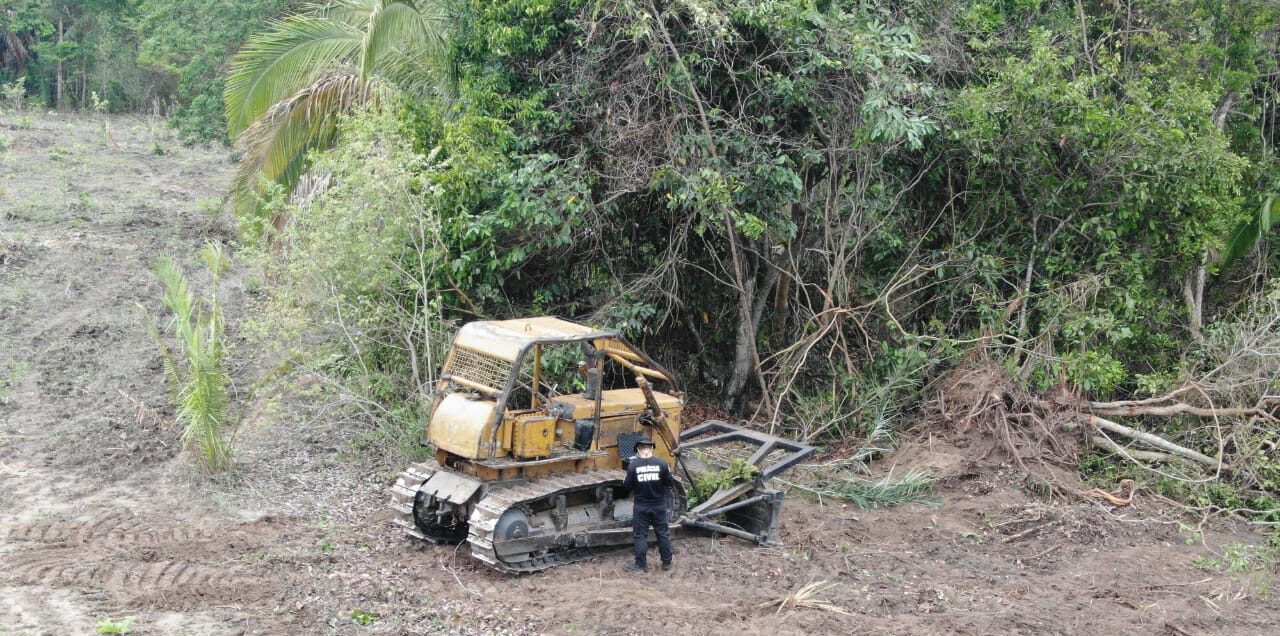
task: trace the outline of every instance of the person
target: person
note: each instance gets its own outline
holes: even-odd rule
[[[675,484],[666,462],[654,457],[654,442],[646,436],[637,441],[635,448],[637,455],[630,461],[623,486],[632,492],[633,509],[632,518],[634,549],[634,563],[624,567],[627,572],[647,572],[648,531],[651,526],[656,534],[663,571],[669,571],[674,566],[668,521],[667,491]]]

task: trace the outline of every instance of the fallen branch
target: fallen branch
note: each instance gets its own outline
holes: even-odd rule
[[[1161,396],[1137,400],[1130,400],[1107,402],[1096,402],[1088,401],[1080,403],[1074,403],[1065,399],[1065,396],[1056,396],[1054,401],[1061,406],[1077,406],[1095,411],[1134,406],[1143,406],[1156,405],[1173,400],[1176,396],[1192,391],[1195,387],[1189,384],[1178,389]]]
[[[1139,415],[1168,416],[1186,413],[1201,417],[1263,416],[1268,414],[1265,410],[1257,407],[1241,408],[1213,408],[1199,407],[1180,402],[1169,405],[1114,405],[1103,407],[1096,407],[1091,403],[1085,403],[1083,407],[1095,414],[1113,416],[1134,416]]]
[[[1003,538],[1001,543],[1010,543],[1045,529],[1058,525],[1062,523],[1062,519],[1054,519],[1042,524],[1035,525]]]
[[[117,390],[118,394],[133,405],[135,409],[134,419],[137,426],[142,426],[149,419],[159,428],[169,430],[173,430],[176,426],[175,422],[170,418],[165,417],[158,412],[121,390]]]
[[[1077,401],[1065,395],[1055,396],[1051,401],[1058,406],[1074,408],[1098,415],[1109,416],[1169,416],[1181,414],[1188,414],[1200,417],[1261,417],[1274,420],[1275,416],[1271,414],[1269,405],[1280,401],[1280,396],[1265,395],[1253,407],[1231,407],[1225,408],[1197,406],[1174,399],[1181,394],[1193,391],[1202,391],[1197,384],[1189,384],[1162,396],[1137,400],[1109,401]]]
[[[1132,460],[1165,463],[1170,463],[1177,461],[1177,457],[1169,454],[1152,451],[1145,451],[1126,448],[1121,446],[1109,438],[1102,436],[1090,436],[1090,444],[1094,446]]]
[[[1091,430],[1101,429],[1131,438],[1167,452],[1204,464],[1219,470],[1230,471],[1231,467],[1220,460],[1214,459],[1195,451],[1178,445],[1155,435],[1133,429],[1095,415],[1090,415],[1088,420]]]

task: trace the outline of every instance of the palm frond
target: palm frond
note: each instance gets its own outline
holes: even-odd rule
[[[233,185],[233,197],[238,212],[242,214],[256,208],[259,183],[263,180],[283,185],[287,191],[291,191],[305,170],[307,153],[314,149],[329,147],[335,136],[339,117],[365,104],[378,103],[389,98],[394,92],[380,82],[365,83],[350,68],[318,79],[289,98],[278,102],[240,136],[243,158]]]
[[[440,78],[448,56],[448,27],[450,23],[446,10],[442,3],[434,1],[414,2],[400,0],[381,4],[371,15],[364,44],[362,73],[367,77],[373,74],[392,51],[400,51],[400,57],[414,58],[418,65],[418,74]]]
[[[138,303],[136,305],[141,313],[146,331],[160,351],[162,362],[162,372],[170,392],[171,397],[175,402],[180,390],[177,362],[172,349],[164,339],[153,315],[142,305]]]
[[[183,364],[180,368],[166,346],[162,347],[166,358],[165,376],[172,376],[177,388],[176,397],[179,421],[183,423],[181,438],[183,449],[195,452],[196,459],[203,468],[213,471],[223,470],[231,466],[231,448],[222,435],[229,404],[228,388],[229,380],[223,365],[226,350],[222,312],[215,295],[197,302],[186,275],[173,259],[165,258],[157,262],[153,269],[165,288],[164,303],[174,314],[177,348]],[[211,267],[225,268],[229,264],[220,248],[209,243],[202,254]],[[152,329],[154,337],[159,338],[159,329]]]
[[[192,318],[195,312],[195,299],[186,277],[175,260],[171,258],[165,257],[156,262],[153,269],[157,277],[164,287],[163,303],[174,315],[175,329],[181,342],[190,339]]]
[[[838,584],[825,581],[808,583],[794,592],[778,599],[759,604],[758,607],[767,608],[777,606],[777,614],[788,608],[812,608],[850,616],[854,615],[844,608],[819,598],[819,594],[834,588]]]
[[[230,259],[227,257],[225,249],[222,243],[218,241],[207,241],[204,246],[200,249],[199,253],[202,260],[208,269],[215,283],[216,284],[230,267]]]
[[[1280,201],[1275,194],[1265,197],[1257,213],[1247,221],[1243,222],[1234,230],[1225,250],[1219,261],[1221,271],[1225,271],[1233,263],[1253,248],[1259,240],[1270,232],[1275,218],[1280,211]]]
[[[397,49],[385,52],[378,62],[377,74],[385,79],[403,93],[418,98],[438,97],[450,102],[456,98],[459,70],[456,64],[446,56],[442,59],[433,60],[431,54],[418,47],[417,49]]]
[[[278,103],[287,99],[344,64],[358,62],[364,39],[363,30],[339,21],[313,16],[293,16],[281,21],[273,22],[271,30],[251,37],[232,62],[224,93],[229,133],[236,138]]]
[[[242,216],[259,210],[267,187],[280,187],[291,193],[307,168],[309,151],[330,147],[336,139],[338,116],[357,107],[397,92],[390,87],[414,96],[452,96],[457,73],[450,61],[448,32],[453,20],[445,0],[338,0],[326,6],[311,5],[308,13],[272,23],[271,31],[253,37],[235,59],[224,91],[229,131],[245,154],[233,185],[232,199],[237,213]]]
[[[306,210],[315,201],[330,189],[334,183],[332,172],[309,170],[299,181],[292,194],[292,200],[297,210]]]
[[[936,505],[930,498],[935,481],[924,471],[913,470],[896,479],[892,472],[874,482],[865,481],[841,474],[838,470],[816,472],[806,484],[791,483],[792,487],[821,496],[847,500],[864,509],[886,507],[916,502],[930,507]]]
[[[362,30],[366,29],[369,22],[369,18],[385,0],[321,0],[309,6],[313,13],[337,20]]]

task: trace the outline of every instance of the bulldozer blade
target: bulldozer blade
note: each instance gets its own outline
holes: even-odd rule
[[[769,480],[792,468],[815,453],[817,449],[809,445],[757,431],[747,429],[718,420],[708,420],[681,433],[680,450],[727,444],[731,442],[740,442],[756,446],[756,450],[747,462],[759,469],[758,483],[762,485]],[[768,457],[776,450],[786,451],[786,455],[773,462],[765,464]]]
[[[685,514],[681,521],[684,525],[734,536],[768,546],[781,545],[779,524],[784,492],[775,490],[749,489],[750,496],[713,508],[698,507]]]

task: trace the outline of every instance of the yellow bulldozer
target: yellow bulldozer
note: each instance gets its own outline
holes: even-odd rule
[[[493,568],[512,573],[531,572],[583,559],[631,544],[631,500],[622,483],[637,440],[647,435],[658,442],[654,453],[681,476],[668,498],[671,503],[670,523],[673,537],[717,532],[769,545],[779,543],[778,521],[784,493],[768,487],[769,480],[815,453],[810,446],[713,420],[682,430],[683,397],[672,375],[616,332],[599,330],[551,316],[524,319],[470,322],[459,329],[434,390],[434,401],[426,440],[435,450],[435,460],[414,464],[398,476],[391,490],[396,523],[410,536],[433,543],[468,543],[473,556]],[[751,477],[724,484],[689,508],[689,493],[698,472],[708,470],[705,462],[686,461],[688,450],[728,445],[746,456]]]

